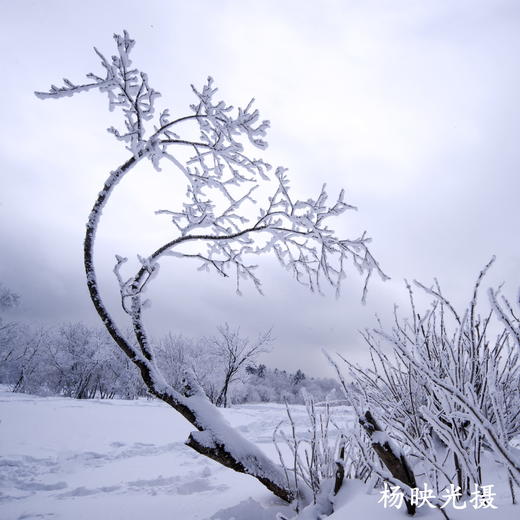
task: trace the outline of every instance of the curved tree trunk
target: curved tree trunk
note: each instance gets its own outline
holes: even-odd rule
[[[116,185],[129,170],[144,156],[144,151],[139,157],[132,157],[116,170],[111,172],[95,202],[88,219],[84,241],[84,265],[89,293],[95,308],[105,327],[118,346],[138,368],[142,378],[150,393],[165,402],[181,414],[198,430],[190,434],[186,444],[198,452],[238,472],[248,474],[256,478],[275,495],[288,502],[293,500],[294,494],[286,482],[282,471],[253,444],[245,439],[227,423],[215,406],[211,404],[199,386],[191,376],[187,373],[185,395],[181,394],[168,385],[156,367],[144,330],[141,319],[139,296],[134,297],[132,317],[134,332],[141,349],[134,347],[122,334],[108,312],[100,296],[93,259],[93,251],[96,231],[103,208]]]

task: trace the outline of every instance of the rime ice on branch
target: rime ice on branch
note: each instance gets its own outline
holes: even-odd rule
[[[396,306],[392,328],[385,328],[381,321],[374,330],[366,330],[363,335],[372,357],[369,368],[361,367],[340,356],[345,365],[350,381],[346,382],[337,364],[332,360],[345,391],[359,418],[366,419],[366,409],[376,416],[393,444],[388,451],[414,462],[413,471],[435,489],[437,496],[448,486],[455,485],[463,495],[469,496],[474,486],[483,486],[490,480],[486,459],[492,459],[501,464],[509,485],[512,503],[516,502],[515,489],[520,486],[520,452],[513,442],[520,434],[520,352],[517,341],[518,321],[513,307],[506,298],[499,298],[497,291],[489,289],[492,309],[480,315],[478,303],[479,290],[486,273],[493,263],[493,258],[478,275],[468,307],[459,313],[443,294],[437,280],[431,288],[415,281],[418,287],[434,298],[431,306],[423,311],[417,307],[412,286],[407,284],[410,300],[410,315],[402,318]],[[382,473],[379,466],[364,458],[372,472],[390,483],[398,479],[397,485],[410,488],[417,487],[409,479],[399,475],[379,456],[391,472]],[[360,443],[365,454],[366,439],[362,437]]]
[[[107,129],[130,151],[130,158],[109,175],[89,215],[84,244],[84,261],[88,288],[97,312],[116,343],[137,365],[150,392],[172,406],[187,418],[200,431],[191,435],[188,444],[198,451],[236,470],[253,475],[280,497],[289,500],[293,498],[279,469],[251,444],[242,439],[238,442],[238,434],[222,421],[187,370],[184,394],[177,392],[166,383],[156,366],[153,346],[144,327],[142,293],[145,286],[157,273],[160,259],[163,255],[201,260],[203,269],[213,269],[222,276],[235,275],[237,293],[242,280],[249,280],[261,292],[261,282],[256,273],[256,265],[248,263],[247,256],[273,252],[283,266],[301,283],[319,292],[323,279],[333,286],[338,294],[349,260],[365,278],[364,299],[370,275],[375,272],[383,279],[387,278],[369,251],[365,234],[355,239],[341,239],[327,223],[353,207],[344,202],[344,191],[332,205],[327,204],[328,196],[324,185],[316,199],[296,200],[291,196],[286,170],[280,167],[273,170],[263,159],[252,157],[253,149],[265,150],[268,121],[261,121],[258,110],[253,108],[253,99],[243,110],[214,99],[217,91],[210,77],[201,90],[192,87],[196,100],[186,115],[174,117],[165,109],[156,117],[155,104],[160,94],[150,86],[147,75],[133,66],[129,56],[134,44],[126,31],[121,35],[114,35],[118,53],[109,60],[95,48],[104,70],[102,75],[87,74],[88,83],[78,85],[65,78],[62,88],[52,85],[48,93],[36,92],[41,99],[60,98],[95,89],[107,94],[110,110],[120,110],[123,115],[123,127]],[[117,256],[114,270],[120,286],[122,306],[131,319],[136,342],[128,341],[111,318],[99,293],[93,261],[93,244],[102,210],[117,183],[136,165],[144,159],[149,159],[157,170],[165,161],[171,163],[187,182],[186,198],[181,208],[157,212],[169,215],[176,231],[171,240],[141,258],[141,268],[127,279],[122,273],[125,257]],[[245,207],[258,205],[254,194],[262,185],[272,189],[272,194],[253,218]],[[183,250],[180,245],[189,243],[198,247],[196,252]]]

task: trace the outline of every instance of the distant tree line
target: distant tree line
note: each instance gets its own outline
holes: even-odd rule
[[[294,373],[267,366],[257,362],[258,355],[267,351],[271,342],[270,331],[261,334],[253,341],[241,335],[238,329],[233,330],[227,325],[218,328],[217,335],[196,340],[170,334],[162,338],[157,344],[157,362],[168,382],[175,388],[182,388],[185,370],[189,370],[210,400],[218,406],[258,402],[270,402],[296,404],[304,404],[303,388],[318,401],[337,399],[342,395],[340,385],[335,379],[307,377],[299,368]]]
[[[80,399],[93,398],[120,398],[131,399],[146,395],[146,391],[130,361],[112,346],[110,336],[98,328],[90,328],[80,323],[73,323],[51,328],[34,328],[18,323],[12,323],[0,332],[0,383],[11,385],[12,391],[48,395],[61,395]]]
[[[147,395],[147,391],[131,361],[118,349],[114,347],[113,340],[105,330],[87,326],[81,323],[69,323],[54,327],[36,328],[17,322],[9,322],[0,314],[0,383],[8,385],[16,392],[50,395],[61,395],[80,399],[95,398],[109,399],[114,398],[133,399]],[[253,340],[241,335],[239,329],[233,329],[227,324],[218,328],[215,336],[194,339],[169,334],[157,341],[157,362],[168,382],[175,388],[181,388],[187,371],[194,376],[211,401],[218,406],[255,402],[303,403],[302,389],[313,395],[317,401],[340,396],[339,385],[335,380],[307,377],[300,369],[293,373],[256,363],[258,355],[267,351],[272,341],[270,331],[265,332]],[[0,285],[0,310],[7,310],[18,304],[18,296]]]
[[[343,398],[340,386],[335,379],[309,377],[300,369],[293,373],[275,368],[268,368],[263,363],[255,367],[251,366],[246,367],[246,371],[249,375],[243,388],[242,402],[273,402],[295,404],[304,404],[304,397],[305,393],[312,395],[315,401],[319,402],[330,401],[336,401]]]

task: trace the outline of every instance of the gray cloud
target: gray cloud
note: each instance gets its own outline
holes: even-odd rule
[[[328,371],[319,349],[323,347],[361,357],[364,348],[356,331],[373,323],[373,314],[390,312],[394,300],[406,305],[403,278],[431,281],[436,275],[457,303],[465,302],[477,273],[493,253],[499,257],[487,283],[506,281],[512,294],[519,284],[520,252],[518,237],[520,180],[518,175],[520,110],[518,102],[519,9],[517,2],[393,2],[391,7],[378,2],[328,2],[319,7],[310,2],[198,2],[193,5],[177,2],[150,2],[145,9],[137,2],[19,2],[5,5],[0,41],[10,51],[2,55],[4,76],[1,140],[2,186],[0,197],[0,280],[21,293],[24,302],[16,316],[45,323],[75,319],[95,323],[82,278],[81,241],[87,212],[107,173],[125,159],[125,152],[103,130],[115,122],[100,95],[84,95],[54,103],[38,101],[31,93],[65,77],[77,80],[98,67],[92,44],[111,53],[111,34],[126,27],[137,41],[134,60],[148,71],[153,85],[163,92],[164,104],[181,113],[192,99],[188,83],[201,84],[209,73],[215,77],[224,98],[244,105],[254,95],[263,114],[272,120],[268,160],[290,167],[293,189],[300,195],[314,194],[325,181],[333,193],[345,185],[349,199],[360,211],[347,214],[338,227],[348,236],[367,230],[374,239],[373,251],[393,280],[384,284],[374,279],[367,307],[360,304],[360,282],[353,273],[341,300],[309,294],[270,261],[264,261],[265,298],[248,291],[240,299],[234,295],[233,283],[196,272],[195,266],[165,259],[159,282],[149,290],[154,304],[147,320],[158,335],[168,329],[190,335],[211,334],[218,323],[240,324],[247,334],[273,326],[277,342],[271,358],[287,368]],[[153,215],[153,210],[172,205],[180,190],[173,172],[155,173],[144,167],[131,175],[105,212],[97,256],[105,293],[117,308],[117,296],[111,272],[114,252],[132,257],[152,250],[172,233],[166,221]]]

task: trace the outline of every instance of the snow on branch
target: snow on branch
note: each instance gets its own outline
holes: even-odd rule
[[[244,259],[245,254],[273,253],[285,269],[291,272],[296,280],[314,291],[322,292],[322,280],[329,282],[339,296],[342,281],[345,277],[347,261],[351,261],[358,272],[365,276],[364,301],[369,279],[374,271],[384,280],[388,279],[368,249],[369,239],[365,234],[355,239],[339,238],[328,225],[328,220],[356,207],[345,203],[343,189],[333,205],[327,206],[328,195],[324,184],[316,199],[296,200],[292,199],[286,168],[278,167],[270,176],[271,165],[262,159],[253,156],[250,149],[266,150],[266,134],[270,122],[261,119],[252,99],[245,108],[237,108],[216,97],[218,90],[210,76],[201,89],[191,86],[197,101],[190,106],[191,113],[173,118],[166,108],[155,118],[155,102],[160,93],[150,86],[147,74],[133,66],[130,55],[135,43],[125,30],[122,35],[114,34],[118,53],[109,59],[95,48],[104,70],[104,75],[87,74],[88,83],[76,84],[65,78],[63,87],[52,86],[48,92],[36,92],[37,96],[43,99],[64,97],[95,88],[108,95],[110,111],[119,108],[124,116],[123,128],[110,127],[108,131],[125,144],[137,162],[147,157],[158,170],[164,160],[171,162],[187,181],[186,198],[180,209],[159,209],[158,214],[169,216],[179,236],[162,246],[148,257],[153,263],[163,254],[181,256],[174,248],[186,241],[198,240],[206,245],[196,253],[183,256],[202,260],[202,269],[214,268],[221,275],[235,274],[237,292],[241,293],[240,280],[249,280],[261,292],[261,282],[255,273],[255,266]],[[141,270],[136,283],[119,280],[124,301],[130,286],[139,287],[144,284],[145,273]],[[272,195],[265,202],[257,200],[255,193],[262,182],[268,186],[274,184]],[[185,150],[172,153],[169,149],[172,145],[183,146]],[[250,210],[259,205],[257,216],[253,217]],[[260,240],[252,236],[262,233]]]
[[[155,100],[161,94],[149,86],[147,74],[131,67],[132,62],[129,56],[135,42],[129,36],[126,30],[122,36],[117,34],[114,35],[118,53],[109,60],[97,48],[93,48],[99,57],[105,74],[101,76],[89,72],[86,77],[93,82],[81,84],[76,84],[64,77],[62,88],[52,85],[48,92],[34,92],[41,99],[54,99],[71,96],[78,93],[94,89],[107,94],[109,102],[109,110],[112,111],[116,108],[120,108],[124,115],[124,126],[121,130],[111,126],[108,131],[121,141],[127,143],[127,147],[137,157],[144,147],[145,142],[144,133],[145,122],[153,117]]]
[[[488,295],[493,309],[496,314],[514,339],[518,347],[520,348],[520,318],[515,312],[510,302],[503,295],[499,300],[499,290],[495,290],[491,287],[488,291]],[[520,308],[520,291],[519,289],[518,300],[518,305]]]

